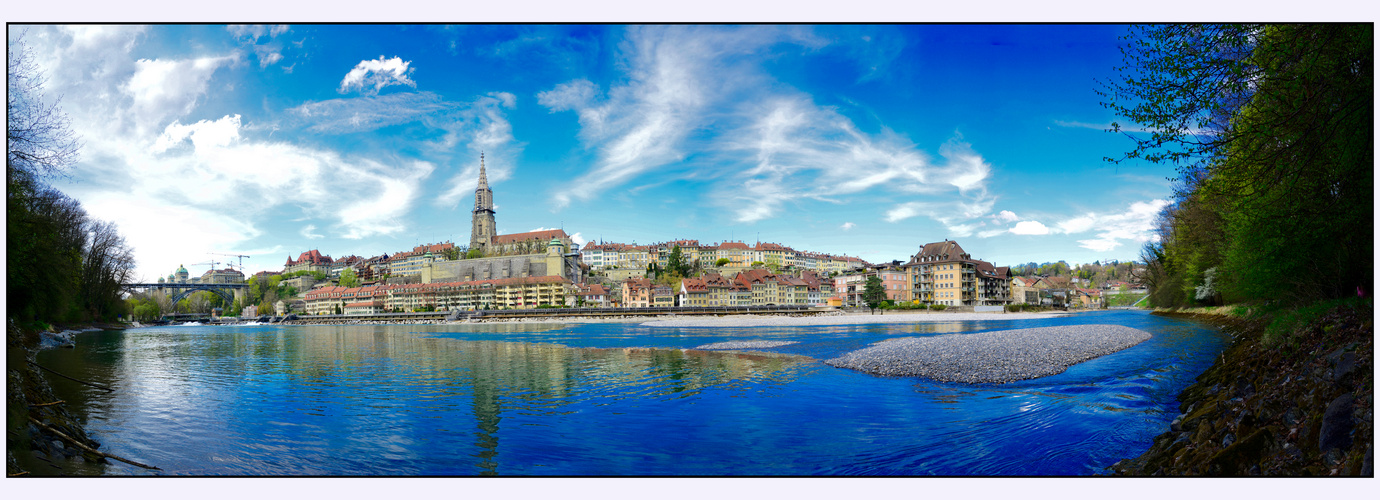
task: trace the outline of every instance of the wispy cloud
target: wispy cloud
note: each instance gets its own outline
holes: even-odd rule
[[[404,61],[398,56],[386,59],[382,55],[376,60],[363,60],[347,73],[341,82],[337,91],[343,94],[353,91],[357,91],[365,95],[372,95],[376,94],[385,87],[395,85],[404,85],[416,88],[416,84],[407,76],[416,69],[410,67],[411,61]]]
[[[239,39],[241,39],[252,43],[265,36],[274,37],[289,32],[290,25],[227,25],[226,30]]]
[[[437,94],[423,91],[419,92],[398,93],[381,96],[372,95],[353,98],[345,98],[305,103],[286,111],[307,124],[308,129],[314,132],[332,134],[366,132],[393,125],[415,121],[424,116],[459,109],[459,104],[446,102]]]
[[[633,180],[649,170],[682,161],[690,151],[704,150],[703,140],[715,140],[696,134],[712,124],[728,96],[761,82],[764,75],[747,56],[779,42],[804,40],[797,29],[769,27],[742,28],[661,26],[628,28],[627,39],[620,47],[620,63],[629,69],[625,82],[602,92],[596,84],[580,78],[564,83],[538,95],[538,102],[554,111],[575,111],[580,118],[582,141],[599,152],[595,167],[553,195],[558,209],[576,200],[589,200],[601,192]]]
[[[846,222],[840,226],[840,229],[847,231],[852,229],[857,226],[856,225],[855,223],[851,222]]]
[[[922,206],[938,202],[959,206],[965,217],[981,217],[993,202],[985,187],[992,173],[990,165],[959,135],[939,147],[940,161],[935,161],[908,139],[887,129],[868,134],[832,107],[817,105],[811,96],[775,81],[762,67],[768,56],[792,45],[818,51],[832,40],[806,29],[653,27],[629,30],[619,61],[628,68],[626,81],[606,89],[586,79],[573,79],[538,94],[538,103],[554,112],[573,111],[579,116],[581,139],[599,155],[595,166],[554,194],[556,209],[630,182],[653,169],[663,178],[682,176],[703,180],[721,180],[709,195],[739,222],[750,223],[775,217],[790,204],[805,200],[840,204],[861,193],[879,189],[926,202],[899,202],[885,216],[893,222],[923,213]],[[900,51],[900,46],[849,32],[833,38],[847,38],[852,50],[871,51],[875,64],[883,66]],[[958,232],[966,229],[957,218],[944,217]]]
[[[319,239],[324,238],[324,236],[316,232],[316,226],[311,224],[304,226],[300,232],[302,236],[308,239]]]

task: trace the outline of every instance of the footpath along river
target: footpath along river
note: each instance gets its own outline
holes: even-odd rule
[[[635,324],[518,324],[311,326],[172,326],[81,334],[76,348],[42,351],[39,362],[60,372],[116,388],[112,393],[54,378],[51,383],[105,451],[161,467],[154,472],[115,462],[103,468],[106,475],[225,475],[248,476],[345,475],[714,475],[1095,475],[1117,461],[1142,454],[1178,413],[1176,396],[1218,357],[1228,339],[1212,325],[1137,311],[1107,311],[1036,319],[965,321],[805,327],[652,327]],[[1130,348],[1080,363],[1059,374],[1003,384],[942,382],[915,376],[880,376],[823,363],[882,342],[954,334],[1094,324],[1120,325],[1149,332],[1152,337]],[[696,348],[729,341],[770,342],[750,352]]]

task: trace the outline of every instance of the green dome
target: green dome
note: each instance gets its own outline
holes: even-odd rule
[[[548,244],[548,246],[564,246],[564,245],[559,238],[553,238]]]

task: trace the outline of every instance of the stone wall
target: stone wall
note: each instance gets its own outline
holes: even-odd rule
[[[448,261],[432,261],[429,272],[424,266],[422,277],[423,283],[439,282],[475,281],[521,277],[559,275],[559,270],[555,273],[548,273],[546,256],[541,254],[494,257]]]
[[[630,278],[644,278],[646,274],[645,269],[636,268],[620,269],[612,269],[603,271],[603,272],[611,282],[617,284]]]

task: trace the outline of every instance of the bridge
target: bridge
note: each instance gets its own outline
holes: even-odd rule
[[[122,287],[132,291],[136,289],[151,290],[159,290],[166,294],[171,290],[176,290],[175,294],[170,297],[173,304],[193,293],[200,291],[209,291],[216,294],[222,298],[225,304],[231,304],[238,298],[245,298],[249,285],[241,283],[236,284],[224,283],[130,283]]]

